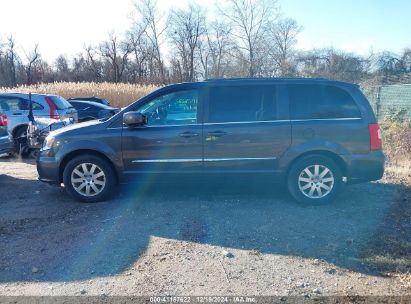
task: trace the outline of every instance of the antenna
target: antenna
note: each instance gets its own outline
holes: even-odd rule
[[[28,117],[29,121],[33,124],[35,124],[35,122],[33,113],[33,109],[32,96],[30,91],[29,96],[29,110]]]

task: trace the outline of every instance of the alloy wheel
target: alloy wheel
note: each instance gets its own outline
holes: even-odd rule
[[[299,190],[307,197],[313,199],[317,199],[322,198],[328,195],[332,190],[335,182],[333,173],[330,169],[323,165],[315,164],[316,165],[311,165],[302,170],[298,178],[298,182]]]
[[[75,191],[81,195],[88,197],[95,196],[102,192],[105,187],[106,183],[106,176],[104,172],[100,167],[95,164],[91,163],[81,163],[74,168],[71,175],[71,183]]]

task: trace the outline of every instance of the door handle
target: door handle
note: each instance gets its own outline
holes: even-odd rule
[[[199,134],[198,133],[190,132],[182,132],[184,133],[180,133],[179,136],[185,138],[189,138],[199,136]]]
[[[227,132],[221,131],[216,131],[212,132],[209,132],[208,135],[211,136],[215,137],[219,137],[223,136],[227,134]]]
[[[22,115],[22,113],[13,113],[11,114],[17,116],[18,115]]]

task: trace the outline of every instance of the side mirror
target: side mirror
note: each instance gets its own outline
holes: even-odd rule
[[[123,121],[126,125],[131,126],[142,126],[147,124],[148,122],[148,120],[146,116],[145,115],[138,112],[128,112],[123,115]]]

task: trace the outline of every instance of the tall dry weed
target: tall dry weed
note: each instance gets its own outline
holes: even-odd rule
[[[65,98],[69,98],[83,96],[96,96],[108,99],[113,106],[122,107],[126,106],[158,88],[153,85],[139,85],[119,83],[97,83],[87,82],[83,83],[67,82],[54,82],[56,83],[39,84],[28,86],[21,86],[14,88],[0,88],[0,92],[20,92],[45,93],[59,95]]]

